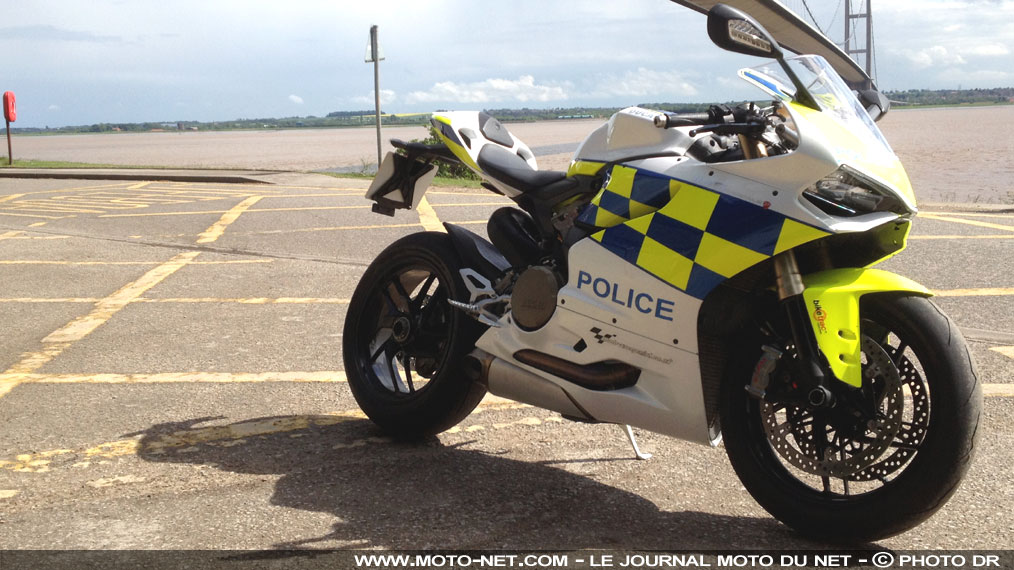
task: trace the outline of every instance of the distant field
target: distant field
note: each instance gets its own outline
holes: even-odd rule
[[[137,133],[32,137],[14,137],[15,158],[88,163],[177,167],[262,169],[307,171],[331,169],[359,170],[376,163],[376,140],[373,128],[335,129],[160,133]],[[888,114],[879,125],[905,164],[920,200],[995,203],[1014,203],[1014,165],[1009,160],[1014,154],[1014,138],[1005,134],[1014,131],[1014,106],[913,109]],[[509,129],[536,151],[541,169],[565,169],[574,146],[603,121],[594,119],[510,124]],[[392,127],[384,130],[385,150],[391,150],[385,139],[398,138],[407,140],[426,137],[426,130],[421,127]]]

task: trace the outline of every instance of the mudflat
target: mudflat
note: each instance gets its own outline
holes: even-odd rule
[[[88,134],[47,136],[19,136],[14,141],[15,157],[36,159],[123,165],[198,168],[229,168],[308,171],[330,169],[365,170],[376,163],[375,129],[369,128],[342,129]],[[908,170],[920,202],[970,202],[988,204],[1014,204],[1014,167],[1009,158],[1014,155],[1014,138],[1002,134],[1014,131],[1014,106],[893,110],[878,124]],[[536,151],[541,169],[565,169],[574,146],[603,122],[595,119],[509,124],[510,130]],[[384,128],[385,152],[391,149],[388,138],[408,140],[426,137],[423,126]]]

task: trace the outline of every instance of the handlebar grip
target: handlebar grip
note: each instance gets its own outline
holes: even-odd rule
[[[662,115],[656,115],[654,119],[654,123],[657,128],[670,128],[680,126],[695,126],[708,124],[712,122],[711,117],[708,113],[686,113],[682,114],[670,113],[666,113]]]

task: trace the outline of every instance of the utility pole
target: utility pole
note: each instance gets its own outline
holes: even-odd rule
[[[872,0],[858,0],[858,8],[853,7],[853,0],[845,0],[845,20],[844,50],[857,64],[861,64],[869,77],[873,77],[873,46],[871,5]],[[857,22],[862,19],[865,23],[865,44],[861,46],[856,34],[853,34],[854,22]],[[861,62],[856,56],[863,55],[865,59]]]
[[[366,63],[374,63],[375,100],[377,141],[377,167],[379,172],[380,165],[382,161],[381,109],[380,99],[379,78],[379,62],[384,59],[379,49],[378,34],[378,25],[373,25],[370,30],[370,42],[367,47]]]

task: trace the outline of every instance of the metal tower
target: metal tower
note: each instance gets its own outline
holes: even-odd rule
[[[870,5],[872,0],[856,0],[858,6],[854,6],[854,0],[844,0],[845,6],[845,21],[844,51],[866,70],[867,75],[873,78],[873,42],[871,9]],[[865,21],[865,33],[864,37],[859,34],[862,28],[861,21]],[[865,41],[859,41],[861,36]]]

